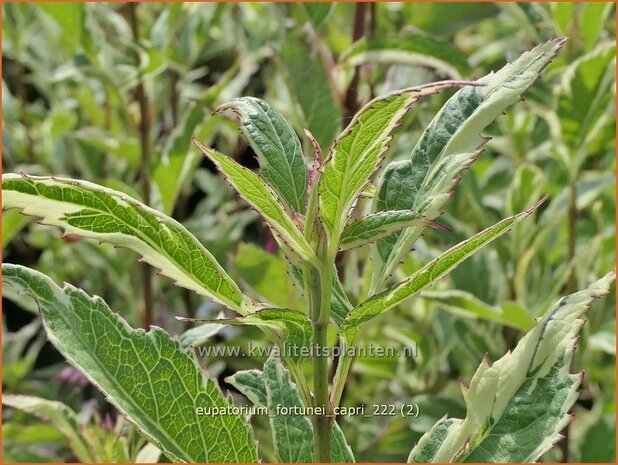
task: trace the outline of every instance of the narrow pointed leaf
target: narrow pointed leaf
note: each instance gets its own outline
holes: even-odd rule
[[[41,218],[41,223],[61,227],[67,233],[95,239],[131,249],[141,255],[143,260],[161,270],[161,274],[171,278],[179,285],[215,300],[244,315],[252,305],[243,297],[237,286],[215,259],[191,233],[179,223],[171,218],[146,206],[122,193],[87,182],[53,177],[38,177],[5,173],[2,177],[3,209],[16,208],[25,214]]]
[[[491,73],[477,81],[480,86],[467,86],[452,96],[427,127],[411,153],[410,159],[390,164],[385,171],[376,199],[375,210],[413,209],[433,220],[448,199],[460,172],[478,157],[477,149],[488,139],[481,137],[481,132],[511,105],[521,100],[521,96],[538,78],[540,73],[554,57],[564,43],[564,39],[553,39],[524,53],[516,60],[495,73]],[[423,227],[414,227],[378,242],[374,256],[373,290],[377,290],[400,261],[409,251],[413,243],[421,234]]]
[[[379,165],[393,137],[393,132],[414,103],[425,96],[432,95],[442,90],[462,83],[446,81],[413,88],[405,89],[374,99],[362,108],[332,145],[328,158],[324,165],[318,188],[320,196],[320,215],[326,229],[330,236],[338,239],[351,208]]]
[[[73,410],[63,403],[32,396],[22,395],[14,395],[5,393],[2,397],[2,404],[35,416],[57,428],[66,439],[77,459],[83,462],[94,462],[88,443],[83,436],[81,432],[82,427],[79,422],[76,414]]]
[[[444,229],[444,227],[425,218],[413,210],[391,210],[374,213],[346,225],[341,236],[341,250],[344,250],[364,245],[385,237],[389,236],[402,229],[416,225],[421,225]]]
[[[154,327],[148,332],[133,329],[98,297],[91,297],[81,290],[67,284],[62,289],[42,273],[17,265],[4,264],[2,268],[4,282],[32,296],[39,303],[41,316],[49,339],[64,357],[104,393],[108,400],[152,442],[172,460],[190,462],[257,462],[257,450],[251,429],[240,415],[198,415],[196,407],[218,407],[224,409],[232,405],[223,395],[215,382],[206,376],[200,367],[193,352],[188,353],[162,329]]]
[[[193,140],[196,145],[217,167],[236,191],[261,214],[267,223],[302,260],[312,260],[316,257],[311,248],[297,227],[287,214],[279,200],[274,193],[257,174],[237,163],[232,159],[209,147],[194,138]]]
[[[570,420],[568,413],[577,398],[577,390],[582,378],[581,374],[573,374],[569,372],[579,331],[584,321],[580,318],[595,300],[607,294],[616,276],[612,271],[587,289],[560,299],[519,342],[514,350],[491,365],[486,358],[472,377],[469,387],[463,389],[467,412],[465,420],[453,419],[443,419],[421,438],[409,456],[408,462],[471,462],[478,463],[501,462],[520,463],[535,462],[560,439],[560,432]]]
[[[286,369],[276,358],[272,357],[266,363],[264,373],[257,370],[240,371],[226,379],[240,391],[257,406],[267,406],[271,415],[275,414],[277,405],[288,407],[302,406],[300,395],[296,387],[291,381]],[[281,417],[271,418],[273,433],[278,452],[283,454],[280,461],[287,462],[301,461],[301,458],[308,462],[313,462],[313,430],[310,420],[303,416],[294,416],[287,419]],[[351,450],[338,424],[334,422],[332,433],[332,462],[337,463],[351,463],[355,461]],[[284,435],[286,431],[294,431],[292,439]]]
[[[513,226],[526,218],[541,204],[544,199],[528,210],[507,218],[484,230],[467,240],[456,245],[426,265],[410,277],[379,294],[374,295],[352,310],[341,325],[341,331],[348,344],[353,345],[363,325],[368,321],[380,314],[402,303],[433,285],[436,281],[444,276],[466,259],[490,243],[510,230]]]
[[[230,111],[239,119],[241,132],[247,139],[257,156],[262,176],[288,205],[298,212],[304,213],[306,206],[308,171],[304,158],[300,141],[293,129],[280,113],[263,100],[251,97],[241,97],[233,100],[219,107],[214,113]]]

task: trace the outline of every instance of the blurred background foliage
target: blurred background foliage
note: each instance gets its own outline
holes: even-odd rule
[[[190,144],[192,134],[251,168],[258,165],[233,122],[209,114],[216,106],[242,94],[264,98],[285,115],[299,134],[307,127],[325,149],[362,104],[380,93],[443,79],[476,79],[498,68],[539,42],[562,35],[570,40],[525,98],[491,126],[485,152],[464,176],[442,219],[454,232],[429,232],[395,273],[393,280],[410,274],[446,248],[506,216],[526,208],[545,193],[551,196],[534,221],[525,222],[493,247],[464,263],[433,291],[383,316],[366,331],[364,344],[417,347],[416,357],[356,360],[342,404],[418,403],[420,417],[343,418],[339,421],[359,461],[404,461],[416,440],[440,417],[464,415],[458,379],[468,380],[485,352],[494,360],[505,353],[558,296],[583,287],[615,266],[615,9],[612,3],[389,3],[373,4],[173,3],[3,4],[2,171],[61,175],[92,181],[124,192],[176,217],[204,242],[250,295],[280,305],[302,307],[302,299],[288,275],[287,266],[266,229]],[[227,345],[267,344],[261,332],[248,328],[188,327],[173,318],[177,315],[213,318],[223,309],[152,274],[129,251],[72,237],[39,225],[13,210],[2,214],[2,259],[41,270],[58,282],[67,281],[101,297],[134,326],[159,325],[189,345]],[[3,390],[61,401],[76,412],[95,461],[157,460],[157,454],[142,448],[143,441],[78,373],[72,370],[46,341],[33,302],[3,287]],[[587,372],[567,440],[544,457],[550,461],[615,461],[615,295],[590,310],[572,369]],[[77,458],[57,419],[3,409],[3,461],[71,461]],[[409,114],[390,151],[391,160],[407,156],[421,131],[449,95],[431,97]],[[362,248],[343,255],[338,266],[351,299],[359,299],[366,253]],[[227,390],[224,378],[238,369],[260,367],[264,360],[232,357],[200,360]],[[263,458],[273,457],[264,419],[254,418]],[[307,157],[312,150],[305,137]]]

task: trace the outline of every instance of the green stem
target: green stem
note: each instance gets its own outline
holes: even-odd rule
[[[327,335],[330,318],[332,287],[334,268],[334,258],[326,246],[324,236],[321,234],[318,254],[320,259],[320,266],[318,270],[305,267],[305,285],[309,298],[313,328],[312,347],[314,351],[312,359],[313,365],[314,406],[322,410],[311,417],[314,427],[314,454],[316,462],[327,463],[331,462],[331,432],[332,426],[329,403],[328,348]]]

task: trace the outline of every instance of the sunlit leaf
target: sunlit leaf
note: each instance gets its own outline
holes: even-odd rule
[[[236,285],[202,244],[178,222],[121,193],[88,182],[52,177],[39,177],[11,174],[2,175],[3,208],[17,208],[25,214],[41,218],[42,223],[63,228],[66,233],[87,237],[129,248],[142,256],[142,260],[160,269],[162,274],[171,278],[179,285],[211,298],[243,314],[251,307]]]
[[[562,46],[564,39],[555,39],[542,44],[523,54],[515,61],[477,81],[478,86],[467,86],[456,93],[442,108],[427,127],[413,149],[409,159],[392,163],[385,170],[375,203],[375,210],[412,209],[432,219],[439,215],[457,181],[458,174],[475,160],[479,153],[477,149],[485,140],[480,133],[508,107],[521,99],[521,95],[538,79],[540,73]],[[422,232],[423,227],[414,227],[378,242],[374,254],[374,269],[372,289],[377,291],[395,267],[409,251]]]
[[[241,131],[246,138],[257,155],[261,174],[286,203],[297,211],[303,213],[306,207],[308,171],[304,159],[301,145],[297,135],[283,116],[263,100],[251,97],[242,97],[231,101],[219,107],[215,112],[232,112],[239,120]]]
[[[231,405],[214,381],[202,371],[193,352],[188,353],[162,329],[153,326],[149,332],[133,329],[107,306],[100,297],[91,297],[81,290],[67,284],[62,289],[42,273],[17,265],[2,264],[3,282],[31,295],[39,303],[41,316],[49,339],[62,355],[104,393],[108,400],[152,442],[170,458],[177,461],[196,462],[253,462],[257,460],[257,451],[251,430],[242,417],[230,414],[214,415],[199,415],[196,407],[218,407],[224,409]]]
[[[324,164],[323,171],[319,184],[320,202],[320,215],[332,241],[338,239],[353,204],[379,165],[393,137],[393,132],[414,103],[425,96],[432,95],[444,89],[453,87],[457,82],[446,81],[413,88],[405,89],[374,99],[363,107],[355,116],[349,125],[335,141]]]

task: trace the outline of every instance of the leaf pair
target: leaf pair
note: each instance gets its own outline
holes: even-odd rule
[[[413,88],[405,89],[373,100],[360,110],[343,133],[335,141],[330,150],[328,158],[325,162],[319,184],[319,214],[331,243],[331,248],[337,247],[352,207],[360,194],[366,186],[370,178],[377,169],[392,139],[392,133],[415,102],[425,96],[432,95],[443,89],[466,83],[462,82],[446,81]]]
[[[407,160],[391,163],[385,170],[374,204],[375,210],[413,210],[431,219],[435,219],[448,199],[461,171],[471,164],[481,152],[477,149],[487,138],[481,137],[480,132],[500,115],[509,106],[521,100],[521,96],[537,79],[541,71],[552,59],[563,44],[565,39],[555,39],[544,43],[523,54],[515,61],[495,73],[491,73],[478,81],[476,86],[467,86],[456,93],[441,109],[424,131]],[[372,292],[377,291],[421,234],[424,226],[418,225],[378,242],[373,252],[374,262]]]

